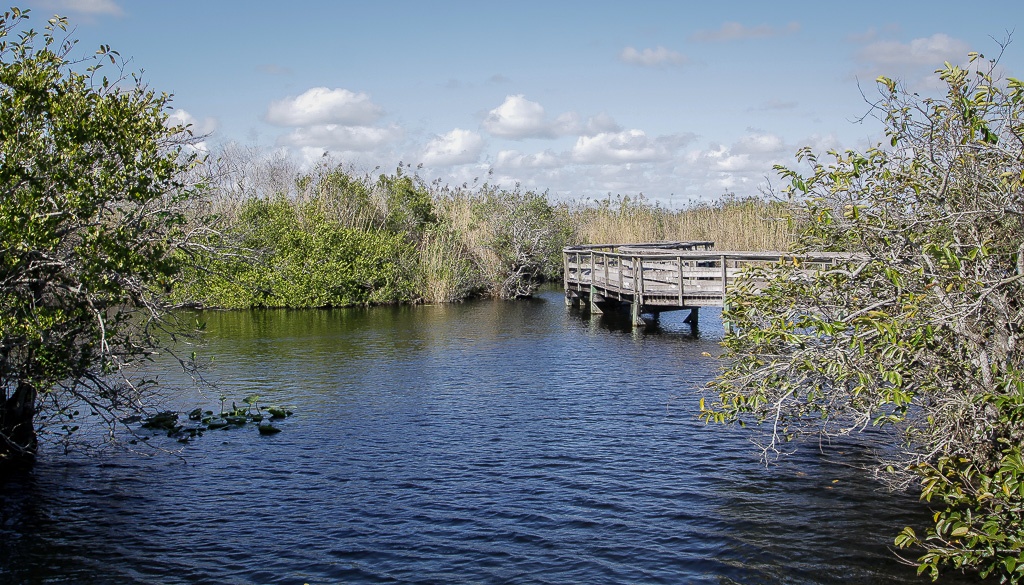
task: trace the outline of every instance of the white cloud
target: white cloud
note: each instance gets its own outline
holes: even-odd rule
[[[781,137],[772,134],[760,133],[754,133],[744,135],[733,148],[739,152],[751,154],[766,154],[777,155],[781,153],[786,147]]]
[[[279,143],[289,146],[323,148],[329,150],[337,150],[363,152],[373,150],[398,140],[402,137],[403,133],[401,129],[394,125],[388,127],[346,126],[335,124],[327,124],[298,128],[279,139]]]
[[[647,48],[641,51],[631,46],[627,46],[620,54],[620,59],[627,63],[650,67],[674,65],[683,65],[689,62],[689,59],[684,55],[661,46],[654,49]]]
[[[328,152],[326,148],[312,146],[298,147],[295,158],[301,168],[311,168],[324,159]]]
[[[290,97],[272,102],[267,110],[266,119],[271,124],[294,127],[334,124],[350,126],[368,126],[377,121],[383,114],[383,108],[372,102],[367,94],[353,92],[342,88],[332,89],[324,87],[314,87],[295,97]]]
[[[578,136],[572,149],[562,152],[546,151],[525,154],[517,150],[502,150],[494,157],[491,169],[493,181],[499,184],[520,184],[527,187],[549,191],[553,197],[580,198],[587,196],[602,196],[608,193],[665,193],[667,189],[683,189],[696,190],[704,183],[693,176],[709,165],[706,161],[697,166],[683,165],[684,157],[683,148],[694,140],[694,135],[687,133],[648,137],[642,130],[605,132],[590,136]],[[602,115],[605,124],[609,124],[610,118]]]
[[[552,169],[560,167],[565,164],[565,157],[560,156],[549,150],[533,154],[523,154],[514,150],[503,150],[498,153],[495,162],[494,167],[498,169]]]
[[[655,141],[658,146],[672,152],[677,151],[690,144],[696,140],[697,136],[692,133],[682,133],[680,134],[664,135],[656,137]]]
[[[583,130],[584,134],[592,136],[597,134],[611,132],[618,132],[622,130],[621,126],[608,114],[603,112],[588,119]]]
[[[403,136],[403,130],[396,125],[382,126],[373,125],[384,115],[383,109],[372,101],[366,93],[358,93],[340,88],[314,87],[298,95],[274,101],[268,107],[265,118],[271,124],[293,128],[290,132],[278,138],[278,145],[306,149],[306,153],[321,149],[328,151],[343,151],[353,153],[366,153],[379,151],[382,147],[399,141]]]
[[[777,162],[792,162],[790,156],[779,159],[763,154],[738,152],[737,146],[713,145],[688,151],[673,150],[664,145],[681,141],[668,137],[647,137],[647,145],[638,144],[636,148],[611,148],[607,136],[600,145],[591,142],[591,158],[574,157],[572,152],[559,154],[548,151],[527,155],[513,150],[499,152],[493,164],[491,182],[502,185],[520,184],[528,188],[546,190],[556,199],[582,200],[587,197],[603,198],[607,193],[633,195],[644,192],[650,199],[673,205],[680,205],[697,200],[714,200],[729,190],[741,196],[756,196],[766,184],[766,177],[773,177],[772,163]],[[574,153],[581,156],[585,152],[580,149]],[[643,156],[645,147],[651,156]],[[636,133],[624,132],[625,136]]]
[[[940,32],[929,37],[914,39],[907,43],[903,43],[896,41],[879,41],[873,42],[863,47],[859,54],[861,60],[876,66],[928,66],[934,68],[939,66],[945,61],[957,62],[965,57],[970,48],[966,42],[951,37]]]
[[[210,134],[216,130],[219,125],[218,121],[214,118],[206,118],[200,121],[185,109],[174,109],[168,116],[167,123],[172,126],[180,125],[185,126],[189,126],[194,135],[199,136]]]
[[[634,129],[615,133],[603,133],[592,136],[580,136],[572,150],[572,159],[578,163],[591,164],[603,164],[649,162],[665,159],[670,154],[664,146],[649,138],[643,131]]]
[[[720,147],[719,149],[706,152],[706,158],[711,162],[710,169],[721,172],[737,172],[750,171],[760,167],[754,167],[749,154],[737,154],[724,147]]]
[[[690,36],[691,40],[706,42],[716,42],[763,38],[777,37],[795,33],[800,30],[800,23],[792,22],[781,28],[768,25],[746,26],[737,22],[726,22],[719,29],[713,30],[700,31]]]
[[[707,149],[690,151],[684,157],[687,165],[693,168],[701,168],[710,175],[716,177],[714,184],[721,186],[730,185],[734,187],[744,183],[750,183],[775,174],[773,167],[777,164],[792,164],[795,147],[786,144],[782,137],[772,134],[755,131],[750,131],[730,146],[720,144],[710,145]]]
[[[489,112],[482,125],[485,130],[495,136],[514,139],[535,138],[554,138],[561,135],[571,134],[579,131],[579,122],[578,115],[571,112],[563,114],[552,120],[548,118],[544,109],[539,103],[528,100],[521,94],[507,96],[502,104]]]
[[[484,146],[484,140],[477,132],[457,128],[430,141],[425,150],[423,157],[423,163],[427,165],[445,166],[467,164],[477,162]]]

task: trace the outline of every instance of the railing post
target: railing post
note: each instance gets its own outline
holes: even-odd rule
[[[678,256],[676,257],[678,284],[678,303],[680,307],[683,306],[683,283],[682,260],[682,256]]]
[[[723,254],[722,259],[722,310],[723,318],[722,320],[724,332],[727,335],[731,333],[732,328],[730,322],[725,317],[728,310],[727,297],[727,281],[728,275],[726,263],[726,258]]]
[[[594,278],[595,256],[595,252],[591,251],[590,254],[590,282],[592,286],[594,283]]]
[[[622,293],[624,289],[624,272],[625,272],[621,256],[617,256],[618,270],[618,300],[622,300]]]
[[[596,258],[597,250],[590,250],[590,278],[589,289],[588,308],[591,314],[599,314],[603,313],[597,303],[597,298],[598,294],[596,286],[595,269]]]
[[[634,301],[632,307],[632,320],[634,326],[644,326],[645,324],[641,316],[643,308],[644,292],[644,270],[642,257],[634,257]],[[636,267],[637,263],[639,266],[638,271]]]
[[[727,272],[727,259],[725,255],[721,255],[721,266],[722,288],[722,299],[724,304],[726,294],[728,273]]]
[[[572,306],[573,302],[569,287],[570,277],[570,269],[569,252],[563,250],[563,278],[565,301],[566,306]]]
[[[642,257],[637,257],[635,260],[639,268],[638,269],[635,275],[636,279],[636,284],[635,289],[637,292],[641,301],[643,300],[644,286],[644,269]]]

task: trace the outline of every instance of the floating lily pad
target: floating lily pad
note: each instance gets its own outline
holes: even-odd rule
[[[146,418],[142,425],[145,428],[173,431],[178,425],[178,421],[179,413],[171,411],[166,411],[158,413]]]
[[[144,428],[165,431],[167,436],[185,442],[202,435],[204,431],[246,427],[253,424],[261,435],[270,435],[282,432],[280,428],[273,426],[267,419],[278,420],[291,416],[293,412],[277,406],[261,410],[257,404],[260,396],[253,394],[242,399],[245,406],[239,407],[232,402],[232,410],[224,410],[223,405],[219,416],[212,411],[196,408],[184,414],[173,411],[164,411],[145,418],[136,418],[136,422],[141,421]],[[186,415],[192,422],[179,423],[179,416]],[[140,437],[143,441],[149,437]]]

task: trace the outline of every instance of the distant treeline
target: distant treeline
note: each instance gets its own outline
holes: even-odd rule
[[[683,210],[670,210],[641,198],[611,197],[598,201],[552,202],[546,194],[520,188],[504,189],[486,183],[456,186],[424,182],[410,167],[401,165],[392,173],[361,173],[326,158],[310,170],[301,171],[285,158],[267,158],[254,151],[230,147],[211,160],[210,192],[204,206],[196,211],[194,229],[205,229],[207,246],[186,260],[186,277],[173,288],[174,299],[185,305],[226,308],[273,307],[307,308],[399,303],[442,303],[477,297],[514,298],[531,295],[543,281],[561,278],[561,249],[569,244],[711,239],[719,249],[745,250],[786,249],[793,234],[781,205],[755,198],[739,199],[727,195],[714,204],[698,204]]]

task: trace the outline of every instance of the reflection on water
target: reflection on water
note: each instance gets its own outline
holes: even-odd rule
[[[852,468],[829,464],[811,448],[765,470],[746,437],[729,429],[704,427],[696,418],[696,389],[715,373],[721,325],[714,310],[702,310],[700,335],[692,336],[683,312],[662,314],[658,325],[639,332],[611,316],[593,319],[565,308],[558,291],[531,301],[348,310],[203,313],[209,333],[204,352],[225,396],[261,395],[265,403],[281,403],[297,411],[272,438],[241,431],[213,432],[185,448],[186,464],[172,458],[115,454],[94,461],[48,454],[30,474],[0,478],[0,582],[37,583],[913,583],[913,570],[897,563],[887,546],[900,528],[927,516],[915,499],[884,494]],[[216,396],[189,398],[216,408]]]

